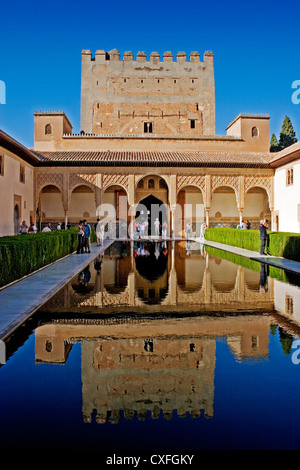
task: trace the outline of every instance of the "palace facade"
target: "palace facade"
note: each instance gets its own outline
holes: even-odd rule
[[[1,183],[1,196],[6,208],[0,235],[17,233],[21,220],[34,221],[40,229],[47,223],[77,224],[81,218],[95,223],[97,217],[116,220],[118,226],[128,226],[137,216],[151,220],[153,207],[158,207],[161,222],[167,221],[170,235],[178,237],[184,234],[185,224],[190,221],[194,235],[199,235],[202,222],[210,226],[236,226],[243,220],[250,220],[252,228],[257,228],[260,219],[267,218],[273,230],[300,232],[300,199],[299,195],[300,147],[298,143],[278,153],[269,153],[269,115],[239,114],[227,127],[225,135],[215,135],[215,93],[213,52],[205,52],[202,61],[198,52],[192,52],[188,58],[182,51],[174,58],[171,52],[165,52],[162,58],[154,51],[147,60],[145,52],[139,52],[134,61],[132,52],[125,52],[122,59],[117,49],[109,52],[98,50],[93,58],[90,50],[83,50],[82,56],[81,103],[81,133],[73,134],[71,122],[63,111],[37,111],[34,115],[34,149],[28,149],[3,132],[0,133]]]

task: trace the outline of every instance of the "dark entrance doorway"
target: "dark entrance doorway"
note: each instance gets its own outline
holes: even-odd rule
[[[148,222],[148,235],[155,235],[155,222],[158,218],[160,225],[159,236],[162,232],[162,226],[166,221],[168,224],[168,206],[161,201],[153,195],[150,195],[140,201],[136,208],[136,212],[135,217],[139,222],[146,221]]]
[[[20,229],[20,213],[18,204],[15,204],[14,209],[14,234],[18,234]]]

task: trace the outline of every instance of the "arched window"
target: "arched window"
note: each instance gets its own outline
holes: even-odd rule
[[[253,127],[252,130],[252,137],[258,137],[259,134],[258,129],[257,127]]]
[[[162,189],[167,189],[167,185],[164,179],[161,178],[159,181],[159,188]]]
[[[154,179],[149,179],[148,182],[148,189],[154,189],[155,186]]]
[[[51,124],[46,124],[45,129],[45,135],[51,135],[52,133],[52,128]]]
[[[144,182],[142,178],[138,183],[137,186],[137,188],[141,188],[140,189],[144,187]]]

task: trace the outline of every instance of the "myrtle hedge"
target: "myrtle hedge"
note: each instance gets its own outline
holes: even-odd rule
[[[21,278],[61,258],[74,252],[77,248],[77,231],[75,227],[68,230],[55,231],[43,233],[19,235],[0,237],[0,263],[1,267],[0,274],[0,285],[1,287]],[[94,240],[94,231],[92,231],[91,238],[92,243]]]
[[[210,229],[206,229],[205,234],[205,239],[209,241],[213,241],[250,250],[260,252],[260,235],[259,230],[246,230],[230,228],[212,228]],[[268,232],[267,236],[266,253],[271,255],[285,258],[293,260],[300,261],[300,234],[283,232]]]

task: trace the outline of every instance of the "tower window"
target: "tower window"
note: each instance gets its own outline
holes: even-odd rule
[[[51,124],[46,124],[45,129],[45,135],[51,135],[52,133],[52,128]]]
[[[153,340],[151,339],[147,340],[145,340],[144,343],[144,350],[149,352],[153,352]]]
[[[124,78],[124,83],[126,83],[126,78]]]
[[[191,129],[195,129],[196,125],[195,121],[196,120],[192,119],[190,121],[190,127]]]
[[[2,175],[3,177],[4,173],[4,156],[2,155],[0,155],[0,175]]]
[[[20,165],[20,175],[19,180],[21,183],[25,183],[25,167],[24,165]]]
[[[253,127],[252,130],[252,137],[258,137],[258,128],[257,127]]]
[[[141,83],[145,82],[143,81],[145,80],[141,79]]]
[[[153,127],[152,122],[144,122],[144,133],[152,133],[153,131]]]

